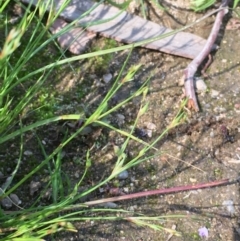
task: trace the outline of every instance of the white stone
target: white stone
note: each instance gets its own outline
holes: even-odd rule
[[[33,155],[33,152],[29,150],[25,150],[27,151],[24,151],[24,155],[26,156],[30,156]]]
[[[197,78],[195,83],[197,92],[205,92],[207,90],[207,86],[204,81],[203,79],[199,78]]]
[[[118,205],[112,202],[108,202],[104,204],[104,207],[107,208],[116,208],[117,206]]]
[[[148,122],[146,123],[145,124],[146,128],[150,130],[156,130],[156,125],[154,123]]]
[[[110,73],[103,75],[103,81],[107,84],[112,80],[112,76],[113,77],[111,73]]]
[[[213,98],[217,98],[219,95],[219,91],[212,89],[211,92],[211,97]]]
[[[22,203],[22,202],[17,195],[12,193],[11,195],[10,193],[10,198],[14,204],[18,205]]]

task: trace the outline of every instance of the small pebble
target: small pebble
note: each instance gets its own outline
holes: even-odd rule
[[[120,126],[124,124],[125,122],[125,116],[121,114],[116,114],[116,123]]]
[[[124,193],[129,193],[129,188],[128,187],[124,187],[123,189]]]
[[[107,84],[112,80],[112,76],[113,77],[111,73],[110,73],[103,75],[103,81]]]
[[[128,210],[133,212],[134,210],[134,206],[130,206],[129,208],[130,209]]]
[[[184,86],[185,76],[183,75],[179,80],[178,78],[178,83],[177,81],[178,86]]]
[[[216,157],[218,155],[220,151],[218,150],[220,149],[216,149],[215,153],[214,153]]]
[[[195,178],[191,178],[190,176],[190,182],[192,183],[196,183],[197,181],[197,179]]]
[[[10,193],[10,198],[14,204],[18,205],[22,203],[22,202],[17,195],[12,193],[11,195]]]
[[[124,119],[125,121],[125,116],[121,114],[116,114],[116,116],[118,119],[123,121]]]
[[[232,216],[235,212],[235,209],[233,205],[234,204],[232,200],[225,200],[222,204],[224,207],[225,205],[227,210]]]
[[[79,172],[78,171],[74,174],[75,178],[79,179],[77,178],[79,178]]]
[[[208,109],[212,106],[209,104],[205,104],[205,108]]]
[[[118,177],[120,180],[123,180],[128,178],[129,174],[127,170],[125,170],[119,174]]]
[[[156,179],[156,175],[152,175],[154,176],[151,176],[151,180],[155,180]]]
[[[12,200],[11,202],[10,198],[6,197],[4,198],[0,201],[3,208],[8,209],[12,207]]]
[[[154,123],[148,122],[146,123],[144,123],[147,129],[150,130],[156,130],[156,125]]]
[[[213,98],[217,98],[219,95],[219,91],[215,90],[212,89],[211,92],[211,97]]]
[[[30,156],[33,155],[33,152],[29,150],[25,150],[27,151],[24,151],[24,155],[26,156]]]
[[[105,189],[103,188],[99,188],[99,192],[102,193],[106,192],[105,191]]]
[[[103,206],[106,208],[117,208],[118,205],[112,202],[107,202],[106,204],[105,202]]]
[[[2,189],[6,190],[9,186],[10,185],[12,180],[12,176],[11,176],[7,177],[7,178],[5,182],[2,186]]]
[[[198,93],[201,92],[205,92],[207,90],[207,86],[204,81],[203,79],[199,78],[197,78],[195,84],[196,84],[196,88]]]
[[[210,133],[210,137],[213,138],[214,136],[214,132],[212,130]]]
[[[37,192],[41,186],[41,183],[39,182],[31,181],[30,186],[30,195],[33,196],[35,192]]]

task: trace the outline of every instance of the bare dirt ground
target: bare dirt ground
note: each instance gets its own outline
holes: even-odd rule
[[[189,114],[187,121],[172,131],[159,142],[155,147],[163,152],[162,156],[151,159],[130,170],[128,178],[120,182],[120,186],[131,193],[147,190],[207,182],[229,178],[233,180],[239,178],[240,152],[240,90],[239,75],[240,71],[239,48],[240,29],[236,26],[226,30],[232,12],[226,18],[218,39],[220,46],[219,50],[214,54],[214,60],[208,71],[209,78],[204,81],[208,87],[207,91],[197,94],[202,112]],[[202,240],[198,235],[198,228],[205,226],[209,231],[209,241],[235,241],[240,240],[239,213],[239,187],[238,182],[230,185],[207,189],[164,195],[160,195],[119,202],[117,207],[149,215],[185,214],[186,218],[169,219],[163,226],[171,229],[176,224],[176,230],[182,233],[182,237],[173,237],[169,238],[169,234],[164,232],[156,232],[149,229],[139,227],[127,222],[94,222],[90,220],[84,223],[74,224],[79,233],[61,233],[52,240],[90,240],[113,241],[128,240],[159,241]],[[149,142],[158,136],[170,122],[178,110],[182,96],[182,87],[177,84],[190,60],[140,48],[136,48],[132,53],[128,66],[141,63],[143,67],[134,80],[125,86],[116,97],[114,105],[123,98],[128,96],[135,90],[151,75],[150,88],[147,98],[150,104],[147,112],[139,121],[138,128],[144,129],[149,122],[156,126],[151,137],[146,137],[145,141]],[[127,51],[115,54],[108,68],[98,73],[94,73],[94,67],[80,61],[81,69],[80,73],[74,76],[64,76],[57,86],[62,93],[62,98],[68,98],[69,104],[62,107],[60,113],[70,113],[78,108],[87,106],[86,111],[90,113],[97,105],[113,82],[105,83],[101,80],[102,74],[109,73],[116,77],[128,53]],[[111,172],[111,166],[114,161],[114,155],[110,142],[120,146],[123,142],[123,138],[108,131],[97,127],[87,136],[80,136],[64,152],[64,171],[71,179],[74,184],[83,171],[77,168],[75,160],[83,158],[86,150],[94,144],[93,159],[89,180],[84,189],[90,186]],[[200,15],[187,10],[184,1],[180,7],[179,1],[170,1],[169,6],[169,13],[158,12],[149,5],[149,16],[152,21],[174,28],[180,27],[197,19]],[[134,122],[139,105],[138,99],[111,116],[111,123],[125,130]],[[49,151],[61,141],[59,136],[53,136],[60,131],[58,125],[41,131],[40,135],[47,143],[46,147]],[[198,25],[190,31],[206,38],[211,28],[214,18],[210,18],[205,22]],[[25,194],[29,192],[29,182],[26,187],[17,194],[24,204],[31,202],[32,197]],[[88,94],[81,98],[81,104],[77,98],[78,93],[74,92],[79,86],[83,87]],[[30,136],[31,143],[27,146],[34,154],[37,159],[41,159],[41,154],[34,146]],[[128,148],[129,156],[134,156],[135,151],[142,147],[132,143]],[[96,193],[88,199],[99,198],[105,194]],[[44,182],[44,177],[37,176],[34,181]],[[124,121],[119,124],[119,113],[124,117]],[[99,38],[94,44],[100,44],[104,39]],[[72,83],[68,91],[66,86]],[[14,150],[14,145],[8,151]],[[231,202],[233,205],[224,205]]]

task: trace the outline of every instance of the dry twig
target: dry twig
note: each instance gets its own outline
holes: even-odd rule
[[[163,195],[178,192],[187,191],[205,188],[208,188],[216,186],[226,185],[235,183],[235,182],[239,180],[235,180],[233,181],[228,179],[224,179],[224,180],[209,182],[211,183],[204,183],[192,185],[182,186],[178,186],[170,188],[153,190],[136,193],[124,195],[122,196],[114,197],[103,199],[86,202],[84,204],[88,206],[97,205],[104,203],[110,202],[114,202],[118,201],[127,200],[135,198],[144,197],[154,195]]]

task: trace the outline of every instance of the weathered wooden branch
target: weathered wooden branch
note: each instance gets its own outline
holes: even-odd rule
[[[66,8],[60,13],[60,17],[69,22],[77,20],[77,24],[91,32],[98,33],[105,37],[112,38],[120,42],[127,43],[135,43],[169,33],[173,30],[131,14],[126,11],[122,11],[115,7],[108,5],[95,3],[90,0],[72,0]],[[178,32],[171,36],[142,45],[143,47],[156,50],[167,53],[187,58],[193,59],[199,54],[206,42],[206,40],[196,35],[186,32]],[[64,0],[54,0],[54,7],[56,11],[62,6]],[[39,0],[22,0],[22,2],[30,4],[37,5]],[[49,0],[41,0],[41,2],[45,2]],[[92,7],[94,10],[89,11]],[[88,10],[89,14],[85,14]]]

